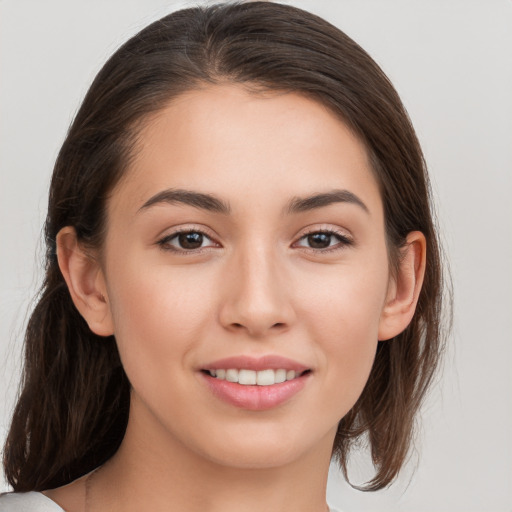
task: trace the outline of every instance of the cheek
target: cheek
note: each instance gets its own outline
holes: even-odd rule
[[[208,286],[203,277],[184,270],[174,269],[164,265],[150,265],[149,264],[117,266],[115,271],[110,273],[109,289],[115,334],[122,361],[130,380],[136,379],[138,375],[165,373],[174,367],[184,367],[187,362],[187,354],[192,351],[201,338],[201,333],[207,329],[208,319],[212,317],[212,299],[208,291]]]
[[[307,270],[297,281],[300,287],[297,291],[297,299],[301,303],[296,308],[301,310],[299,317],[311,318],[311,336],[319,335],[332,343],[333,347],[338,345],[338,341],[344,340],[363,341],[368,336],[377,335],[380,317],[386,298],[388,282],[388,270],[382,259],[375,258],[371,261],[360,261],[355,264],[340,265],[334,268],[320,268],[316,273]]]
[[[369,264],[363,265],[354,265],[341,268],[323,279],[318,275],[314,285],[303,290],[302,295],[310,299],[303,302],[302,317],[306,319],[309,336],[320,348],[320,366],[326,369],[325,391],[322,395],[325,399],[325,407],[328,408],[328,401],[333,399],[333,393],[341,408],[340,417],[347,413],[357,400],[365,385],[371,370],[377,347],[379,322],[387,291],[388,277],[387,269],[381,264]]]

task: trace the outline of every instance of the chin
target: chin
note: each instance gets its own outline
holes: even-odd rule
[[[215,464],[241,469],[268,469],[282,467],[307,458],[309,453],[323,448],[329,458],[331,453],[337,425],[326,432],[309,432],[302,429],[296,424],[293,429],[287,429],[280,425],[268,426],[259,425],[255,428],[247,429],[240,427],[238,434],[221,435],[212,435],[203,455]]]
[[[236,447],[220,447],[215,450],[210,447],[209,460],[217,465],[240,469],[256,470],[276,468],[288,465],[301,458],[302,453],[299,447],[279,446],[281,447],[269,446],[262,442],[257,446],[253,446],[249,448],[240,446]]]

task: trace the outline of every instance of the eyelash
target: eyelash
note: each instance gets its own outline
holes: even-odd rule
[[[338,243],[330,247],[325,248],[321,249],[314,248],[310,248],[302,246],[302,248],[315,253],[322,253],[322,254],[339,251],[344,249],[353,245],[353,240],[344,234],[340,232],[333,229],[315,229],[305,233],[300,237],[298,241],[300,241],[312,235],[320,234],[324,234],[338,239]]]
[[[187,228],[185,229],[180,229],[164,237],[156,243],[158,244],[162,250],[167,251],[173,252],[182,255],[196,255],[208,250],[211,246],[198,248],[199,249],[178,249],[168,244],[173,240],[181,234],[185,234],[196,233],[201,235],[213,241],[211,236],[207,234],[204,230],[196,228]]]
[[[214,246],[201,247],[196,249],[178,249],[168,244],[181,234],[197,233],[205,237],[213,242],[212,237],[201,229],[188,228],[178,230],[166,236],[157,242],[162,250],[176,253],[182,255],[197,255]],[[302,246],[301,247],[309,252],[317,253],[328,253],[338,251],[350,246],[353,245],[353,240],[341,233],[335,230],[323,229],[317,229],[303,234],[298,241],[300,241],[312,235],[321,234],[332,236],[338,239],[338,243],[331,247],[323,248],[320,249]]]

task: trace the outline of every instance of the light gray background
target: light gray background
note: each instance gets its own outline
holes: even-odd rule
[[[446,360],[443,378],[424,407],[416,454],[397,483],[391,489],[374,494],[357,492],[345,485],[333,467],[327,495],[331,504],[347,511],[468,512],[512,512],[512,372],[512,335],[509,327],[512,316],[512,168],[512,2],[508,0],[298,0],[287,2],[318,13],[348,33],[368,51],[390,76],[410,113],[429,163],[446,249],[451,261],[455,292],[455,328]],[[27,309],[41,277],[40,233],[45,211],[48,182],[54,160],[70,121],[95,73],[117,46],[149,22],[181,6],[197,3],[156,0],[32,0],[0,0],[0,442],[4,438],[15,393],[20,363],[21,339]],[[365,461],[355,463],[356,480],[368,475]]]

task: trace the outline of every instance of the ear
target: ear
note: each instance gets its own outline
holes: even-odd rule
[[[422,232],[415,231],[408,234],[405,245],[401,250],[400,260],[397,275],[390,278],[386,301],[380,319],[378,337],[379,341],[388,340],[401,333],[409,324],[413,317],[423,282],[426,264],[426,239]]]
[[[101,336],[110,336],[114,332],[111,312],[108,300],[104,276],[99,262],[78,243],[76,232],[73,227],[67,226],[60,230],[56,239],[58,263],[67,285],[74,304],[93,332]]]

